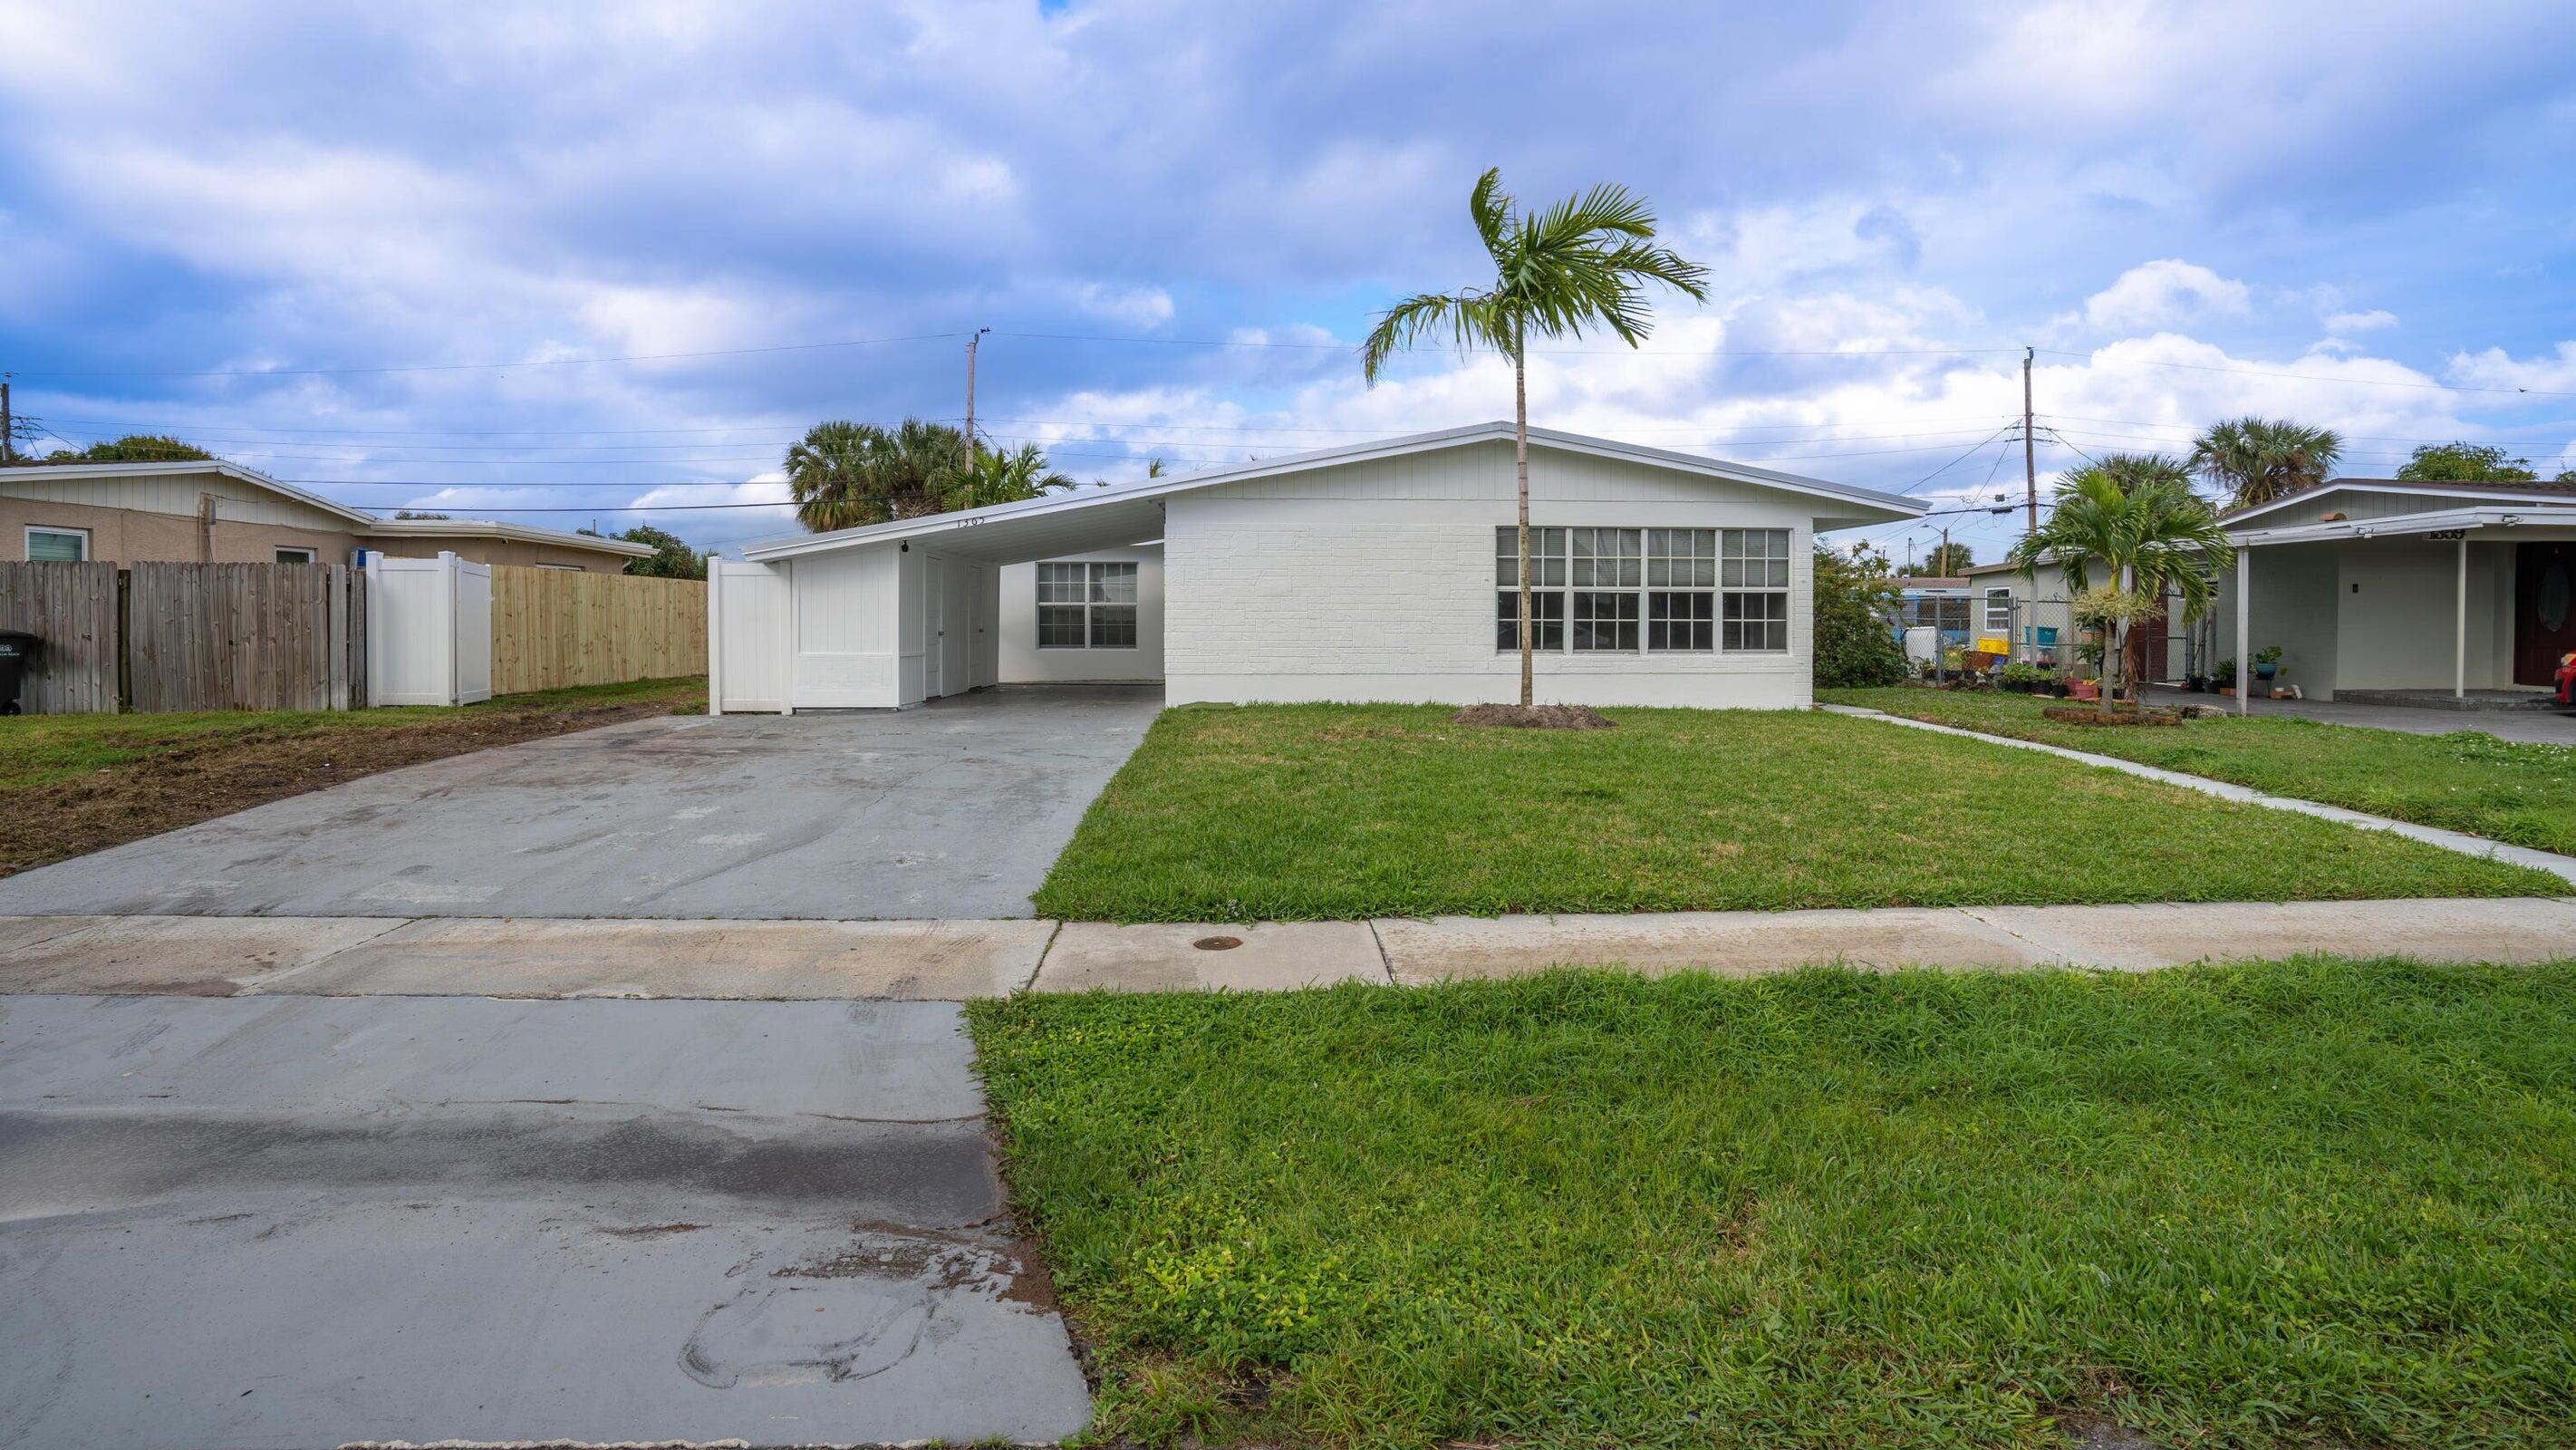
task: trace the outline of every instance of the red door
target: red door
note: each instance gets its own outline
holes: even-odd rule
[[[2519,543],[2516,554],[2514,679],[2517,684],[2553,686],[2560,657],[2576,648],[2576,542]]]

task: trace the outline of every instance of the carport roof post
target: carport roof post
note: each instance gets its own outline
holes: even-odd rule
[[[1170,495],[1251,479],[1512,438],[1512,424],[1498,422],[1318,450],[1180,478],[1151,480],[1113,488],[1080,489],[1041,498],[827,533],[754,542],[742,551],[749,561],[763,562],[840,549],[936,537],[940,551],[996,563],[1025,562],[1055,554],[1153,539],[1161,530],[1161,499]],[[1843,507],[1841,511],[1818,513],[1818,530],[1918,518],[1928,507],[1919,500],[1701,456],[1533,427],[1529,440],[1540,447],[1685,471],[1802,494]]]

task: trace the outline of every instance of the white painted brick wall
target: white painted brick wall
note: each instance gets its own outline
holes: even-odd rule
[[[1517,699],[1517,655],[1494,650],[1494,528],[1513,521],[1511,498],[1455,499],[1353,498],[1346,492],[1315,498],[1176,496],[1166,514],[1166,674],[1169,702],[1333,699],[1464,702]],[[1792,530],[1791,647],[1787,654],[1540,654],[1536,685],[1542,701],[1800,708],[1811,702],[1809,521],[1793,497],[1747,497],[1693,501],[1533,500],[1533,524],[1786,528]]]

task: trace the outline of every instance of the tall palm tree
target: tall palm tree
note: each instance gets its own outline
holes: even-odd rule
[[[824,532],[944,512],[955,505],[948,502],[970,470],[964,436],[955,428],[907,417],[895,430],[841,420],[818,424],[786,452],[784,467],[799,522],[811,531]]]
[[[2067,476],[2058,486],[2048,519],[2014,545],[2008,557],[2027,580],[2043,562],[2057,564],[2073,594],[2103,599],[2106,609],[2105,670],[2136,635],[2123,626],[2148,609],[2160,609],[2168,587],[2181,593],[2187,624],[2205,614],[2214,596],[2219,563],[2228,548],[2225,532],[2208,505],[2191,492],[2183,465],[2158,455],[2116,456]],[[2098,566],[2109,573],[2109,588],[2095,597],[2090,572]],[[2113,691],[2106,683],[2100,707],[2110,709]],[[2129,683],[2135,699],[2135,674]]]
[[[2230,508],[2240,508],[2271,501],[2324,483],[2340,455],[2341,439],[2333,430],[2250,416],[2215,423],[2197,438],[2187,466],[2228,491]]]
[[[1657,224],[1645,201],[1617,185],[1603,185],[1526,215],[1499,188],[1499,168],[1483,173],[1470,195],[1471,217],[1495,270],[1492,282],[1446,294],[1428,293],[1408,297],[1379,317],[1363,348],[1364,377],[1372,386],[1388,360],[1427,333],[1445,332],[1457,348],[1489,347],[1512,362],[1514,377],[1521,705],[1534,703],[1525,344],[1527,337],[1581,336],[1588,327],[1605,327],[1634,348],[1645,338],[1652,324],[1641,297],[1641,283],[1658,282],[1705,301],[1705,270],[1651,244]]]

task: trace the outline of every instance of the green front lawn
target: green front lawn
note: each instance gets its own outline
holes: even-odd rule
[[[1026,995],[967,1008],[1020,1206],[1043,1237],[1059,1295],[1099,1351],[1105,1381],[1093,1438],[1163,1444],[1887,1447],[2050,1445],[2052,1418],[2106,1417],[2175,1447],[2563,1445],[2576,1418],[2576,962],[2506,969],[2310,959],[2140,975],[1809,972],[1755,981],[1570,972],[1504,982],[1255,995]]]
[[[2433,737],[2265,715],[2194,721],[2176,729],[2095,729],[2047,721],[2035,697],[1903,688],[1817,692],[1822,700],[2098,753],[2299,798],[2563,853],[2576,853],[2576,747],[2508,742],[2471,729]]]
[[[1811,713],[1615,709],[1616,729],[1591,733],[1456,727],[1446,707],[1270,706],[1168,710],[1091,810],[1035,899],[1043,915],[1134,920],[1332,919],[1383,915],[2564,894],[2559,878],[2290,813],[2242,805],[2047,756],[1860,719]]]

